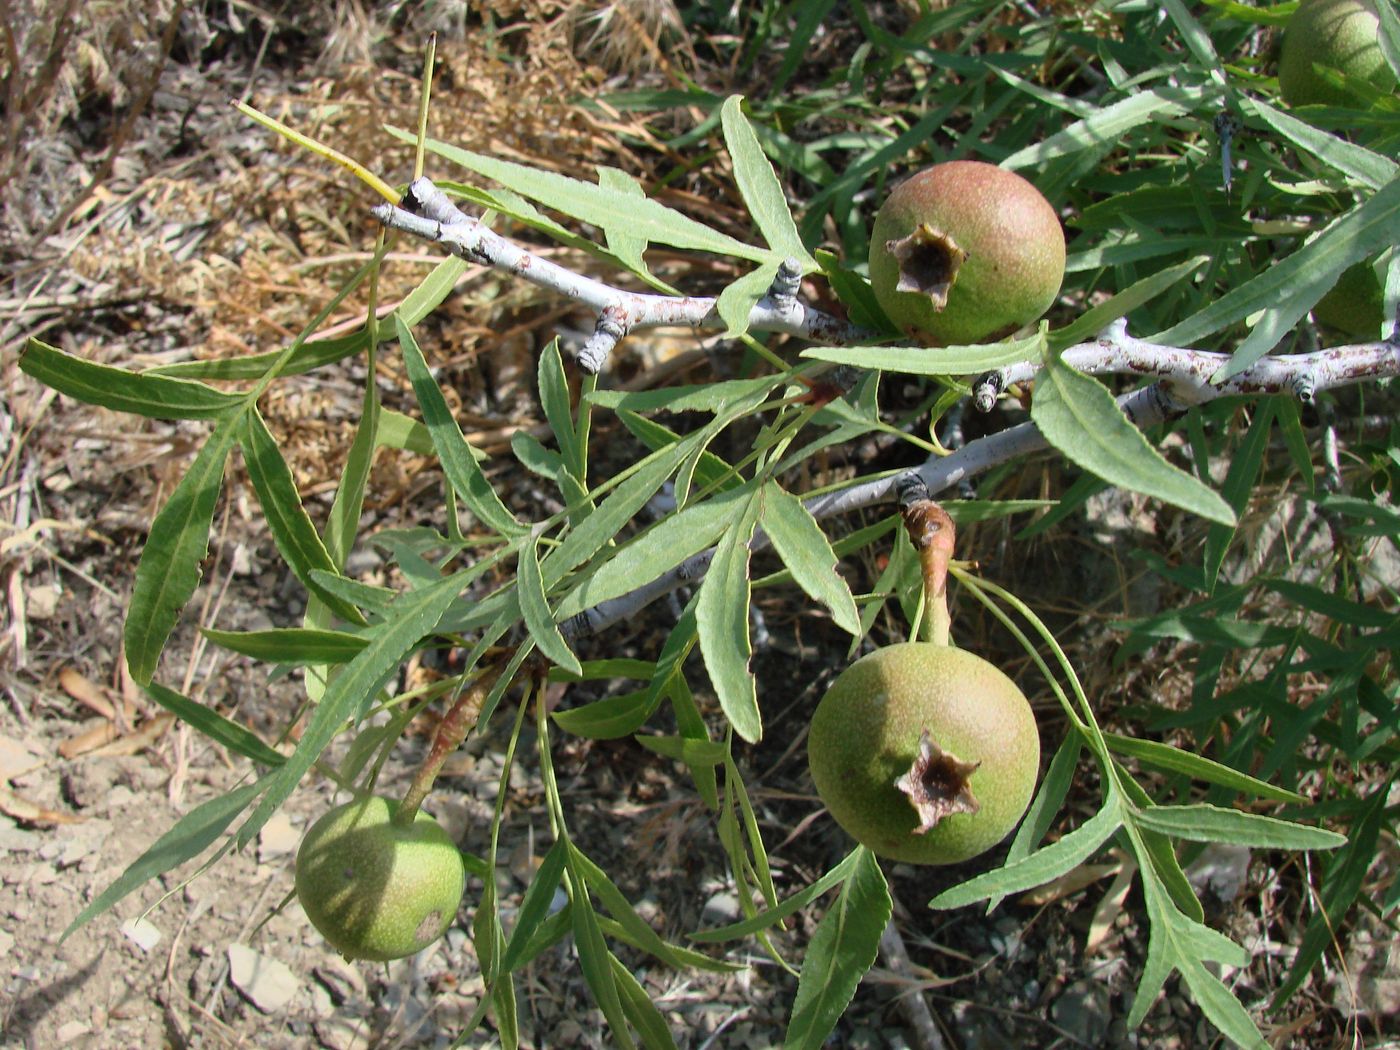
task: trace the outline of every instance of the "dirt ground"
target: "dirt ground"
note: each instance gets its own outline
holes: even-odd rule
[[[239,97],[392,173],[406,170],[407,156],[377,130],[381,121],[412,125],[423,36],[442,31],[435,135],[464,145],[585,173],[600,162],[645,174],[628,143],[644,129],[584,113],[567,99],[621,75],[575,43],[558,3],[499,4],[501,36],[460,38],[425,11],[375,22],[358,2],[268,9],[242,4],[67,5],[32,0],[11,6],[29,91],[25,120],[5,131],[3,399],[0,403],[0,686],[0,1043],[15,1047],[430,1047],[451,1045],[483,990],[469,936],[473,890],[456,927],[420,957],[387,965],[348,964],[325,946],[291,896],[293,854],[303,829],[332,803],[330,783],[313,774],[250,848],[154,881],[66,939],[59,937],[78,912],[185,813],[243,781],[249,765],[169,719],[125,676],[120,645],[127,598],[147,525],[205,432],[202,424],[139,421],[61,399],[17,372],[14,356],[29,336],[96,360],[133,367],[279,348],[327,298],[373,242],[364,200],[338,171],[276,141],[228,106]],[[905,956],[882,954],[829,1045],[856,1048],[936,1046],[910,1025],[909,997],[924,1002],[948,1047],[1209,1047],[1218,1039],[1174,981],[1137,1033],[1123,1024],[1147,947],[1122,864],[1111,860],[1078,884],[982,912],[930,913],[923,903],[970,871],[889,869]],[[575,837],[668,939],[739,916],[711,818],[675,766],[633,743],[562,739],[554,758],[576,822]],[[282,571],[247,482],[233,466],[201,587],[161,666],[160,679],[275,740],[305,698],[297,674],[269,682],[265,668],[207,645],[195,625],[245,629],[299,624],[305,595]],[[757,662],[761,690],[784,697],[768,741],[741,752],[782,891],[801,889],[842,856],[849,843],[818,810],[802,758],[801,719],[846,657],[840,641],[804,623],[779,596],[760,606],[770,643]],[[535,351],[579,319],[532,289],[480,273],[470,275],[434,332],[433,359],[473,441],[490,452],[542,419],[533,391]],[[1040,589],[1080,631],[1080,657],[1107,689],[1112,642],[1101,624],[1163,600],[1146,580],[1123,581],[1121,553],[1151,533],[1135,500],[1112,496],[1098,510],[1096,529],[1001,563],[1003,584]],[[641,956],[629,959],[683,1047],[766,1047],[780,1042],[797,982],[750,941],[724,955],[747,966],[733,976],[673,972]],[[1381,928],[1349,949],[1350,975],[1315,980],[1273,1024],[1275,1046],[1381,1045],[1400,1014],[1400,958]],[[314,517],[325,515],[356,417],[365,368],[351,360],[278,386],[264,404]],[[1229,978],[1247,1005],[1261,1004],[1292,952],[1274,898],[1287,883],[1263,856],[1213,849],[1190,867],[1220,927],[1249,948],[1256,963]],[[568,941],[529,967],[520,988],[522,1038],[530,1048],[609,1046]],[[467,849],[477,851],[497,791],[508,718],[454,757],[431,808]],[[550,840],[537,764],[527,739],[511,781],[499,890],[508,916]],[[407,452],[377,462],[361,531],[440,520],[437,481]],[[595,642],[610,655],[654,657],[670,613]],[[626,366],[639,375],[710,367],[701,347],[683,343]],[[796,965],[820,914],[800,915],[774,943]],[[368,545],[352,554],[349,575],[390,584],[383,555]],[[405,246],[401,284],[380,289],[389,303],[437,258]],[[376,378],[392,407],[411,408],[404,377],[386,360]],[[417,733],[383,778],[399,788],[425,742]],[[1147,669],[1111,680],[1119,702],[1161,675]],[[57,71],[43,64],[57,25],[74,30]],[[1048,741],[1058,740],[1051,703],[1039,696]],[[332,323],[353,324],[364,303],[347,303]],[[464,1045],[497,1045],[489,1022]],[[995,561],[997,532],[980,540]]]

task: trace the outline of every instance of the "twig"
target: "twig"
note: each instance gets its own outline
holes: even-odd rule
[[[662,326],[724,327],[714,297],[672,296],[627,291],[573,272],[523,248],[460,211],[429,179],[414,180],[400,208],[385,204],[371,210],[384,225],[428,240],[469,261],[499,268],[592,308],[598,317],[593,334],[579,353],[579,366],[588,373],[598,373],[613,347],[632,330]],[[801,302],[795,295],[801,271],[795,263],[785,263],[768,294],[751,309],[749,327],[754,330],[780,332],[840,346],[874,340],[876,335]]]
[[[898,995],[897,1004],[918,1050],[947,1050],[947,1043],[943,1038],[928,1003],[912,980],[912,963],[905,945],[892,916],[881,935],[879,949],[886,968],[896,975],[911,981],[911,989]]]
[[[1121,319],[1108,326],[1095,341],[1078,344],[1063,351],[1063,362],[1082,372],[1097,374],[1126,374],[1157,377],[1169,383],[1174,397],[1189,405],[1232,394],[1291,394],[1304,403],[1311,402],[1317,390],[1400,373],[1400,342],[1373,342],[1334,347],[1311,353],[1262,358],[1251,367],[1217,384],[1210,378],[1230,364],[1229,354],[1169,346],[1138,339],[1128,334],[1125,321]],[[980,411],[987,411],[995,394],[1015,383],[1032,379],[1040,367],[1038,361],[1025,361],[985,374],[974,383],[974,404]]]
[[[1189,408],[1229,394],[1290,394],[1307,404],[1321,390],[1400,375],[1400,333],[1388,341],[1341,346],[1307,354],[1268,357],[1216,384],[1210,380],[1231,362],[1227,354],[1156,344],[1130,336],[1122,319],[1107,326],[1096,339],[1064,349],[1063,361],[1084,372],[1159,377],[1157,382],[1118,397],[1119,408],[1138,427],[1154,425]],[[372,212],[383,224],[434,242],[463,259],[504,270],[594,309],[597,319],[594,332],[578,355],[581,369],[596,374],[617,342],[636,329],[666,325],[723,327],[714,298],[634,293],[573,272],[523,248],[460,211],[429,179],[414,180],[400,207],[380,204]],[[858,345],[875,341],[875,334],[807,305],[797,298],[801,267],[785,262],[768,293],[750,312],[750,329],[781,332],[832,345]],[[1050,447],[1034,423],[1027,422],[966,444],[949,455],[930,457],[916,472],[932,497],[998,465]],[[692,556],[667,573],[627,594],[580,612],[560,627],[567,638],[592,634],[633,616],[651,602],[704,575],[714,554],[714,548]],[[884,476],[806,501],[806,507],[818,520],[892,499],[895,479]],[[974,406],[986,412],[1006,387],[1033,378],[1041,363],[1032,359],[989,372],[973,381]],[[760,529],[749,544],[754,552],[768,547],[769,539]]]

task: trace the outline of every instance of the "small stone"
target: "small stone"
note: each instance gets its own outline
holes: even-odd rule
[[[230,979],[236,988],[260,1011],[267,1014],[279,1012],[291,1001],[300,986],[297,978],[285,964],[246,945],[234,943],[228,946],[227,952],[230,968]]]
[[[59,1026],[55,1033],[55,1038],[61,1046],[75,1041],[91,1033],[89,1026],[76,1020],[67,1022]]]
[[[709,898],[703,906],[701,918],[703,923],[717,926],[730,924],[738,921],[742,913],[737,895],[730,890],[722,890]]]
[[[25,614],[32,620],[50,620],[55,614],[62,596],[62,588],[56,584],[50,583],[27,588],[25,594]]]
[[[161,932],[157,927],[145,918],[135,918],[122,923],[120,929],[123,935],[133,942],[143,953],[149,953],[158,943],[161,938]]]
[[[1204,848],[1185,870],[1186,877],[1198,894],[1209,894],[1222,904],[1232,902],[1239,894],[1247,879],[1251,853],[1247,847],[1223,843],[1211,843]]]
[[[0,782],[13,780],[42,766],[45,760],[41,754],[24,743],[0,734]]]
[[[260,864],[275,863],[294,853],[301,839],[301,831],[295,826],[285,811],[278,810],[259,831],[257,853],[257,859]]]
[[[357,969],[338,958],[328,963],[315,967],[312,973],[317,981],[324,986],[334,1002],[338,1005],[364,997],[367,988]]]
[[[9,853],[28,853],[38,851],[45,842],[39,834],[21,829],[11,820],[7,818],[0,818],[0,854]]]
[[[1092,1046],[1100,1046],[1107,1031],[1110,1015],[1111,997],[1108,989],[1098,982],[1078,981],[1068,987],[1055,1002],[1052,1008],[1052,1017],[1055,1023],[1081,1043]]]

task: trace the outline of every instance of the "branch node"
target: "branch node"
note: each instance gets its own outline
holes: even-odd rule
[[[898,476],[894,482],[894,491],[901,509],[908,509],[911,505],[931,498],[928,484],[918,472],[910,471]]]
[[[790,257],[783,260],[768,291],[768,297],[779,310],[786,311],[794,305],[800,287],[802,275],[802,266],[798,260]]]
[[[1303,371],[1294,377],[1290,384],[1291,393],[1303,404],[1308,405],[1313,404],[1315,393],[1315,377],[1311,371]]]
[[[973,385],[973,404],[976,411],[981,414],[987,414],[994,406],[998,396],[1005,387],[1005,376],[1001,370],[993,370],[980,375]]]
[[[1114,345],[1121,345],[1128,337],[1127,323],[1126,318],[1120,317],[1106,325],[1098,334],[1097,338],[1099,342]]]
[[[616,307],[607,307],[599,316],[592,334],[578,353],[578,361],[581,369],[586,373],[592,375],[598,373],[612,351],[627,333],[626,317],[624,312]]]

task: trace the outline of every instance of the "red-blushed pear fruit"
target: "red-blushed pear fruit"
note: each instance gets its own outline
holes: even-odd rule
[[[1039,318],[1052,304],[1061,287],[1065,263],[1065,243],[1061,225],[1053,208],[1033,185],[1019,175],[979,161],[951,161],[922,170],[895,188],[877,213],[872,232],[869,267],[872,289],[883,310],[902,330],[935,345],[975,343],[1001,337]]]
[[[1303,0],[1284,29],[1278,74],[1281,95],[1291,106],[1322,104],[1353,107],[1363,101],[1345,87],[1332,84],[1314,68],[1314,64],[1337,70],[1357,80],[1366,81],[1383,90],[1394,89],[1396,79],[1379,46],[1379,22],[1376,4],[1371,0]]]
[[[465,871],[460,853],[445,831],[429,815],[419,811],[412,823],[400,826],[391,820],[398,803],[382,797],[365,797],[332,809],[317,820],[304,837],[297,854],[295,880],[297,897],[314,926],[339,953],[351,959],[390,960],[415,954],[440,937],[454,920],[465,886]]]
[[[1040,757],[1039,733],[1028,701],[1012,681],[989,662],[965,650],[915,641],[888,646],[859,659],[840,674],[821,700],[809,726],[808,761],[816,790],[837,823],[858,841],[886,859],[929,865],[956,863],[977,856],[1000,842],[1020,822],[1034,792]]]
[[[1334,287],[1316,303],[1312,312],[1316,320],[1350,337],[1363,340],[1380,340],[1384,310],[1384,293],[1380,281],[1370,263],[1364,262],[1344,270]]]

